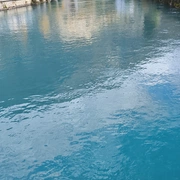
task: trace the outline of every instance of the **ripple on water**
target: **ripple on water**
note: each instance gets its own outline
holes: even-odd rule
[[[180,178],[180,145],[179,141],[180,115],[179,107],[180,103],[179,59],[180,55],[179,26],[179,13],[176,9],[159,8],[156,3],[143,2],[132,0],[128,1],[120,0],[97,1],[79,0],[73,1],[63,0],[59,2],[52,2],[31,8],[22,8],[5,12],[0,12],[0,141],[0,179],[30,179],[95,180],[106,179],[119,180],[142,179],[153,180],[166,179],[175,180]]]

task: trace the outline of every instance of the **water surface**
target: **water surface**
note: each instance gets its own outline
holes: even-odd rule
[[[36,6],[16,9],[5,12],[0,12],[0,155],[0,179],[23,179],[42,180],[46,179],[75,180],[100,180],[104,179],[121,180],[180,180],[180,71],[180,11],[163,7],[150,1],[124,0],[63,0]]]

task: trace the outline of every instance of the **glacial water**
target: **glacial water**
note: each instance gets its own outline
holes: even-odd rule
[[[172,8],[168,8],[148,0],[62,0],[36,6],[22,8],[0,12],[0,180],[147,180],[180,180],[180,11]]]

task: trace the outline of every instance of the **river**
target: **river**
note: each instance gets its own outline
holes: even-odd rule
[[[148,0],[63,0],[1,12],[0,13],[0,157],[0,179],[13,180],[25,179],[36,180],[48,180],[52,179],[65,180],[100,180],[104,179],[113,180],[176,180],[180,178],[180,68],[180,10],[168,8]]]

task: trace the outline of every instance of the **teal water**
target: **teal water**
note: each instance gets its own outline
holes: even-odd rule
[[[164,7],[160,4],[156,4],[149,1],[127,0],[64,0],[32,7],[21,8],[0,13],[0,180],[7,180],[46,180],[105,180],[180,180],[180,11]]]

